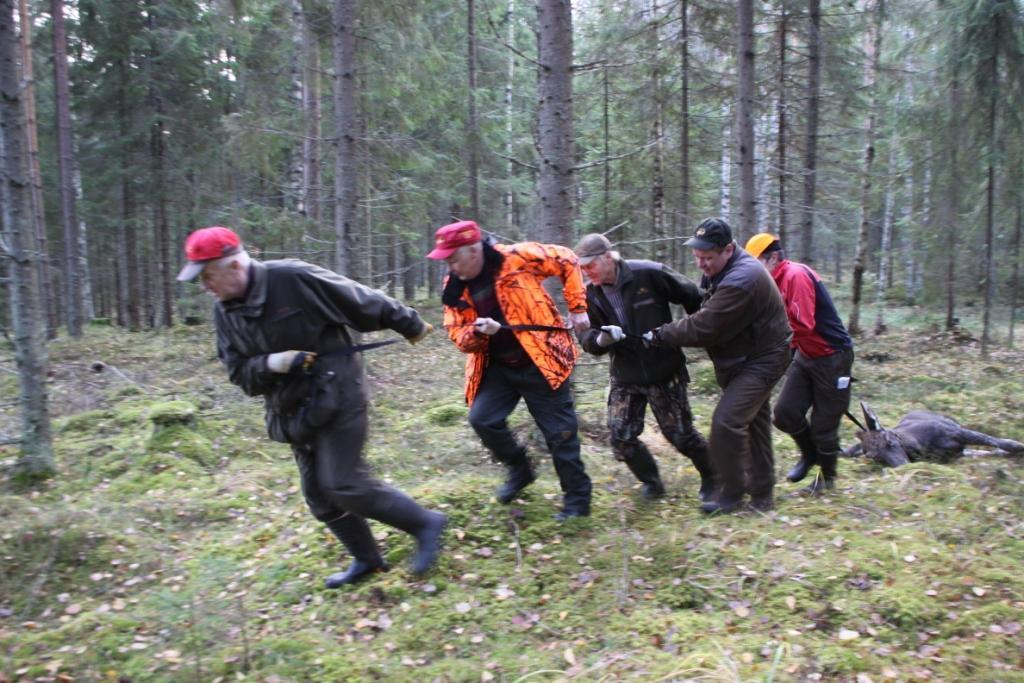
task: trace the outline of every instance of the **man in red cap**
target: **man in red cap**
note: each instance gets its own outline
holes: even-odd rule
[[[218,356],[227,368],[230,380],[250,396],[264,396],[266,426],[271,439],[290,444],[299,469],[303,495],[312,514],[327,525],[354,558],[350,567],[325,579],[328,589],[350,584],[387,568],[366,519],[374,519],[412,534],[418,545],[411,566],[414,575],[423,575],[436,561],[447,516],[424,509],[408,496],[372,477],[362,454],[368,427],[364,372],[361,356],[353,343],[351,330],[365,332],[391,328],[415,344],[433,329],[414,310],[377,291],[315,265],[294,259],[261,262],[251,258],[234,232],[224,227],[207,227],[189,234],[185,247],[187,261],[177,280],[191,280],[198,275],[203,288],[217,299],[215,314]]]
[[[525,450],[508,428],[507,418],[522,397],[544,436],[563,490],[563,507],[556,517],[559,521],[589,515],[592,485],[581,458],[576,410],[568,380],[578,355],[571,331],[581,332],[589,327],[585,290],[575,254],[566,247],[528,242],[505,246],[484,239],[475,221],[460,221],[436,230],[436,248],[426,256],[446,262],[450,270],[443,292],[444,322],[452,341],[467,355],[465,396],[470,407],[469,422],[496,459],[508,468],[506,480],[497,492],[498,501],[508,503],[537,478]],[[541,283],[550,276],[560,278],[570,312],[568,327]]]

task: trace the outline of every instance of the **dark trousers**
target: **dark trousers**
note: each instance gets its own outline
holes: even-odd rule
[[[649,403],[663,436],[681,453],[691,459],[698,472],[705,476],[711,473],[707,441],[693,425],[693,417],[687,394],[687,374],[682,368],[676,375],[666,382],[650,385],[623,384],[611,378],[607,415],[607,420],[613,454],[617,460],[624,462],[641,481],[650,481],[659,476],[657,465],[648,448],[639,438],[644,429],[644,416],[646,407]]]
[[[497,460],[509,466],[521,465],[526,451],[508,427],[507,418],[522,398],[544,437],[560,482],[566,509],[589,511],[591,495],[591,482],[581,459],[577,417],[571,390],[568,381],[553,391],[538,369],[532,364],[522,368],[511,368],[494,362],[485,369],[480,388],[469,412],[469,422],[484,444]]]
[[[831,453],[840,451],[839,429],[842,418],[848,409],[852,397],[848,381],[845,388],[839,388],[839,377],[850,377],[854,355],[852,348],[819,358],[810,358],[797,351],[793,361],[786,373],[782,388],[774,406],[773,422],[780,430],[789,434],[795,434],[809,428],[811,437],[820,452]],[[810,409],[810,420],[806,416]]]
[[[771,496],[775,480],[771,430],[770,397],[772,389],[785,372],[790,360],[789,348],[780,348],[725,369],[716,368],[716,378],[723,394],[712,416],[712,425],[709,443],[713,468],[720,487],[721,500],[739,500],[745,491],[755,498]]]
[[[291,444],[299,472],[303,494],[312,515],[329,526],[356,559],[373,562],[380,561],[377,546],[366,519],[374,519],[415,535],[429,520],[429,513],[404,493],[381,482],[373,476],[363,454],[368,428],[366,400],[359,381],[347,377],[350,385],[345,387],[345,405],[326,426],[315,433],[307,444]]]

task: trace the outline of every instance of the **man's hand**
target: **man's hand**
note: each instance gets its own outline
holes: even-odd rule
[[[267,367],[270,371],[281,374],[286,374],[310,368],[313,364],[316,358],[315,352],[293,350],[279,352],[267,355]]]
[[[415,344],[422,340],[431,333],[434,329],[433,325],[425,321],[424,322],[424,326],[420,332],[413,336],[407,338],[410,344]]]
[[[626,336],[622,328],[616,325],[601,326],[601,331],[597,336],[595,342],[602,347],[606,347],[623,340]]]
[[[497,333],[500,329],[501,325],[496,321],[490,318],[477,318],[473,324],[477,332],[487,336],[491,336]]]
[[[590,328],[590,322],[588,314],[585,312],[580,313],[569,313],[569,321],[577,334],[581,333]]]

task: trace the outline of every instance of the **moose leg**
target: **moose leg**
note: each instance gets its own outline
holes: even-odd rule
[[[976,445],[983,445],[997,448],[1010,454],[1020,454],[1024,453],[1024,444],[1013,440],[997,438],[980,432],[966,429],[962,429],[962,434],[965,439],[965,444]]]

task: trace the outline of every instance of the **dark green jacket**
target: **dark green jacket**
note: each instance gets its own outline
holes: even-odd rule
[[[263,396],[266,404],[268,433],[276,440],[294,443],[307,440],[309,425],[287,424],[291,417],[307,417],[305,412],[315,409],[316,422],[324,423],[344,407],[359,410],[365,407],[362,361],[359,355],[337,353],[353,345],[350,329],[362,332],[391,329],[408,338],[422,331],[424,324],[417,312],[380,292],[318,266],[294,259],[250,263],[248,290],[243,298],[215,304],[215,319],[218,356],[227,368],[230,380],[250,396]],[[315,351],[319,358],[311,373],[278,374],[267,369],[268,354],[289,350]]]
[[[652,385],[668,381],[685,367],[685,357],[681,349],[645,347],[639,335],[672,321],[671,304],[681,304],[688,314],[695,312],[701,304],[701,295],[697,286],[689,279],[663,264],[645,260],[619,260],[619,272],[615,287],[622,296],[626,320],[619,320],[601,286],[589,283],[586,290],[591,328],[580,336],[581,347],[593,355],[611,354],[611,377],[624,384],[639,385]],[[596,339],[603,325],[619,325],[631,337],[607,347],[598,346]]]

